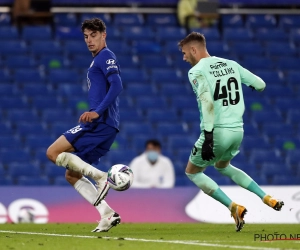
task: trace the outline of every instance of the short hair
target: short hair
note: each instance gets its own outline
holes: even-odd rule
[[[196,32],[192,32],[179,42],[178,45],[180,49],[185,45],[191,42],[195,41],[201,43],[205,48],[206,46],[206,40],[203,34]]]
[[[97,18],[93,18],[91,19],[85,20],[82,24],[81,29],[83,33],[85,29],[86,29],[94,31],[99,31],[101,33],[106,31],[106,26],[102,19]]]
[[[161,144],[158,140],[154,139],[151,139],[147,140],[145,144],[145,148],[147,148],[147,146],[151,144],[152,145],[161,149]]]

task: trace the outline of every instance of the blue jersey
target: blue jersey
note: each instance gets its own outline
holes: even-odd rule
[[[94,111],[98,113],[100,117],[94,121],[104,123],[117,129],[119,128],[119,101],[118,96],[123,89],[121,80],[120,75],[120,66],[116,58],[115,54],[106,47],[104,47],[94,58],[89,68],[87,73],[88,93],[88,99],[90,107],[90,111]]]

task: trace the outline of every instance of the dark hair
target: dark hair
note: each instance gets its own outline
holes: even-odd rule
[[[97,18],[93,18],[91,19],[85,20],[82,24],[81,29],[83,33],[85,29],[86,29],[94,31],[99,31],[101,33],[106,31],[106,26],[102,19]]]
[[[145,144],[145,148],[148,148],[146,147],[150,144],[156,147],[159,147],[161,150],[161,144],[158,140],[154,139],[149,139],[151,140],[147,140]]]
[[[196,32],[192,32],[183,39],[178,43],[179,48],[181,48],[185,45],[193,41],[194,41],[201,43],[205,48],[206,44],[206,41],[204,35],[200,33]]]

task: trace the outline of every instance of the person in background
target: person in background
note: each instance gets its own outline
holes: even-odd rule
[[[131,162],[129,166],[132,170],[134,174],[134,181],[132,185],[133,188],[173,188],[175,183],[175,176],[173,164],[169,158],[161,154],[161,143],[157,140],[148,140],[145,144],[145,152],[138,156],[134,158]]]

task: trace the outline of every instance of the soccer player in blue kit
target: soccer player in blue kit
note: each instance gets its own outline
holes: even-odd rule
[[[79,119],[79,125],[63,133],[47,150],[47,158],[58,166],[66,168],[65,178],[90,204],[94,205],[99,212],[101,217],[99,224],[92,232],[106,232],[112,227],[120,223],[121,219],[119,215],[112,209],[108,205],[104,199],[109,189],[107,181],[107,173],[99,170],[90,164],[97,163],[101,157],[105,155],[109,150],[119,130],[119,117],[118,96],[121,92],[123,88],[120,76],[120,66],[114,53],[110,51],[106,44],[106,28],[105,23],[100,19],[94,18],[89,20],[85,20],[81,27],[88,50],[92,53],[93,60],[87,72],[88,98],[90,110],[82,114]],[[96,181],[96,187],[86,178],[83,176],[87,176]]]

